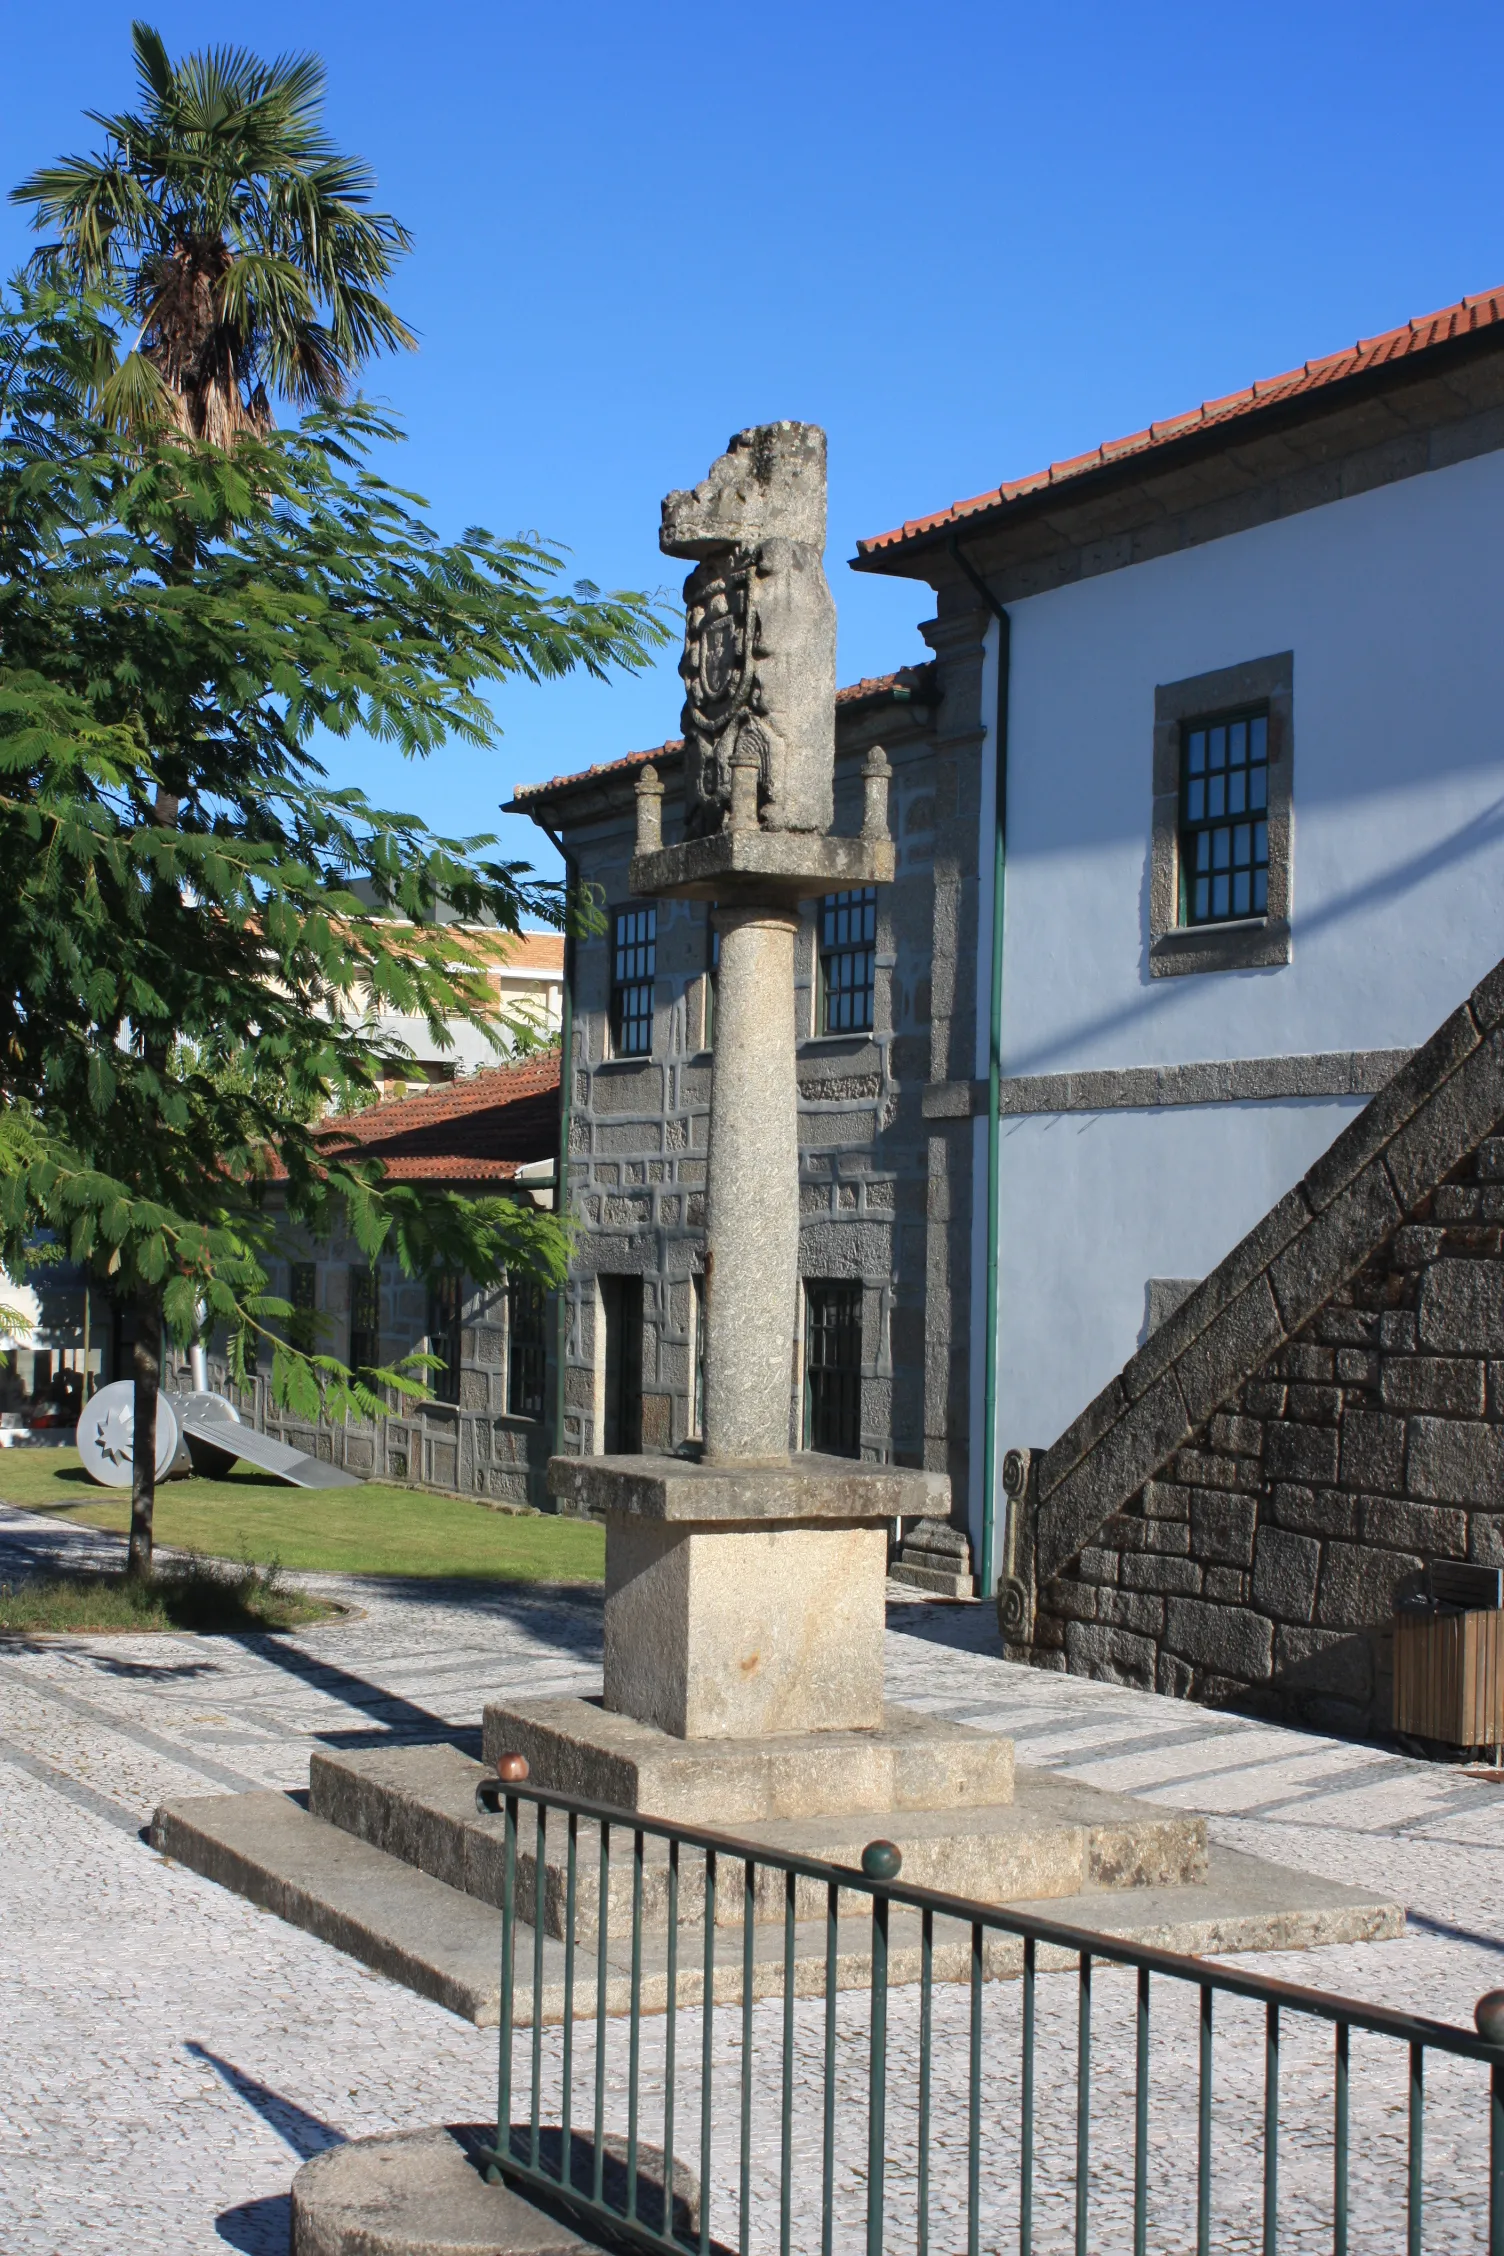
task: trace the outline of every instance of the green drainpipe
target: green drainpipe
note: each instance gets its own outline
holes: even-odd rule
[[[996,621],[998,628],[997,702],[994,726],[995,802],[991,920],[988,1075],[986,1217],[986,1278],[983,1423],[983,1524],[979,1584],[983,1598],[991,1598],[997,1578],[998,1460],[997,1433],[997,1369],[998,1363],[1000,1108],[1007,804],[1007,764],[1011,634],[1009,617],[952,537],[949,552]]]
[[[539,825],[565,862],[565,941],[561,1013],[559,1137],[555,1184],[555,1214],[563,1220],[568,1214],[568,1168],[572,1089],[572,1003],[575,974],[575,909],[579,875],[574,859],[567,853],[561,837],[539,821]],[[556,1294],[555,1398],[554,1403],[554,1455],[565,1455],[566,1373],[568,1310],[567,1281]]]

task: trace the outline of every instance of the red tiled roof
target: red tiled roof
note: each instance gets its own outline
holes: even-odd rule
[[[671,739],[653,748],[628,754],[614,761],[597,764],[573,774],[554,777],[545,782],[515,787],[511,806],[502,811],[527,811],[523,803],[543,799],[560,790],[578,788],[603,777],[627,773],[648,763],[674,757],[683,752],[683,739]],[[926,662],[918,666],[901,668],[881,677],[867,677],[836,691],[835,702],[838,707],[884,696],[933,678],[933,662]]]
[[[499,975],[504,976],[508,971],[562,972],[564,960],[564,935],[556,932],[526,932],[510,937],[505,955],[495,967]]]
[[[387,1099],[329,1124],[342,1135],[356,1141],[383,1144],[395,1137],[405,1139],[419,1131],[501,1109],[558,1089],[560,1074],[559,1052],[550,1048],[525,1058],[486,1068],[418,1094]]]
[[[382,1161],[389,1178],[396,1181],[502,1182],[511,1179],[519,1166],[555,1156],[558,1132],[559,1052],[555,1049],[478,1072],[413,1096],[389,1099],[327,1124],[331,1144],[355,1145]]]
[[[1504,324],[1504,288],[1460,303],[1238,391],[1015,481],[1009,482],[857,544],[859,560],[886,554],[976,516],[1045,491],[1123,461],[1154,452],[1194,433],[1228,427],[1275,405],[1328,389],[1350,379]]]

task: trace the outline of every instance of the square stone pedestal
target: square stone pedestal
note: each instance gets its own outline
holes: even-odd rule
[[[573,1509],[602,1512],[607,1523],[604,1706],[682,1740],[719,1740],[880,1729],[883,1721],[883,1642],[888,1523],[897,1518],[946,1515],[949,1483],[940,1475],[807,1454],[767,1466],[721,1465],[643,1456],[553,1459],[549,1469],[550,1492]]]

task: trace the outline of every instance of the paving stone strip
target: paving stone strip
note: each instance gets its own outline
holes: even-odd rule
[[[0,1691],[0,2245],[8,2256],[201,2256],[286,2251],[288,2183],[299,2159],[345,2137],[485,2116],[494,2099],[494,2038],[147,1850],[135,1835],[159,1798],[206,1791],[204,1734],[234,1733],[236,1772],[267,1788],[304,1786],[316,1746],[402,1744],[360,1700],[423,1709],[435,1734],[473,1737],[485,1698],[598,1690],[600,1609],[596,1601],[313,1575],[296,1578],[362,1608],[359,1616],[270,1639],[148,1635],[5,1643]],[[1276,1974],[1465,2023],[1476,1996],[1499,1983],[1504,1941],[1504,1789],[1383,1752],[1199,1711],[1124,1688],[1044,1675],[1003,1661],[985,1609],[916,1603],[890,1611],[888,1696],[1028,1737],[1031,1762],[1178,1808],[1209,1810],[1211,1838],[1228,1847],[1394,1892],[1420,1915],[1403,1941],[1254,1960]],[[1436,2062],[1427,2097],[1427,2256],[1482,2248],[1482,2082]],[[1403,2198],[1404,2066],[1382,2048],[1354,2040],[1354,2247],[1393,2246]],[[1228,2011],[1220,2028],[1218,2252],[1257,2246],[1262,2016]],[[1152,2247],[1185,2246],[1196,2049],[1194,2013],[1155,1986]],[[1128,2249],[1131,2142],[1122,2140],[1133,2059],[1132,1984],[1104,1972],[1098,1982],[1093,2251]],[[1330,2037],[1287,2036],[1281,2248],[1326,2247]],[[1041,1981],[1039,2249],[1069,2247],[1075,1984]],[[1016,2247],[1017,1985],[987,1991],[984,2249]],[[965,1993],[937,1993],[935,2246],[964,2240]],[[838,2171],[839,2247],[860,2246],[866,2059],[856,2000],[838,2045],[841,2094],[852,2106]],[[0,1506],[0,1577],[119,1546]],[[912,2003],[894,1993],[890,2117],[895,2217],[914,2199],[903,2156],[917,2074]],[[754,2126],[754,2249],[775,2229],[779,2146],[771,2110]],[[711,2196],[718,2229],[731,2227],[738,2163],[734,2108],[718,2116]],[[795,2016],[799,2091],[817,2092],[823,2009],[801,2000]],[[690,2013],[680,2031],[679,2120],[697,2126],[698,2029]],[[735,2091],[739,2015],[718,2014],[713,2039],[720,2089]],[[757,2019],[760,2082],[776,2091],[779,2007]],[[625,2123],[624,2051],[608,2059],[608,2120]],[[795,2162],[801,2223],[809,2224],[811,2142]],[[662,2022],[644,2025],[645,2073],[661,2077]],[[581,2095],[593,2068],[588,2027],[576,2039]],[[559,2052],[549,2034],[542,2069],[556,2080]]]

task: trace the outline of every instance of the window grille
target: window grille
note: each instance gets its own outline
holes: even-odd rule
[[[830,1034],[871,1029],[873,1020],[876,890],[871,887],[827,895],[820,904],[820,1032]]]
[[[693,1348],[693,1394],[691,1438],[703,1438],[704,1428],[705,1339],[704,1277],[702,1273],[696,1272],[691,1276],[692,1294],[691,1314],[694,1329]]]
[[[719,929],[712,919],[707,926],[703,1048],[708,1050],[713,1048],[716,1010],[718,973],[721,948],[721,937]]]
[[[618,1056],[650,1055],[652,1046],[653,997],[656,962],[656,907],[651,905],[618,910],[613,916],[610,1024],[613,1053]]]
[[[379,1277],[373,1266],[352,1264],[349,1271],[349,1365],[357,1376],[366,1378],[380,1363]]]
[[[805,1286],[805,1447],[819,1452],[854,1458],[860,1456],[862,1331],[861,1284],[809,1280]]]
[[[1180,850],[1181,922],[1186,925],[1223,922],[1266,915],[1268,888],[1268,711],[1255,711],[1186,723],[1182,738]]]
[[[427,1372],[427,1382],[437,1401],[457,1405],[460,1395],[460,1375],[462,1356],[462,1317],[463,1297],[461,1279],[453,1273],[438,1278],[430,1286],[428,1309],[428,1353],[441,1358],[441,1367]]]
[[[290,1266],[289,1295],[292,1311],[287,1333],[289,1344],[304,1354],[313,1354],[317,1346],[316,1284],[317,1271],[315,1262],[292,1262]]]
[[[605,1330],[604,1355],[603,1447],[607,1454],[641,1452],[643,1289],[641,1276],[602,1275],[597,1279]]]
[[[508,1415],[541,1421],[545,1408],[546,1350],[545,1305],[544,1289],[536,1279],[517,1277],[508,1280],[507,1295],[508,1323]]]

